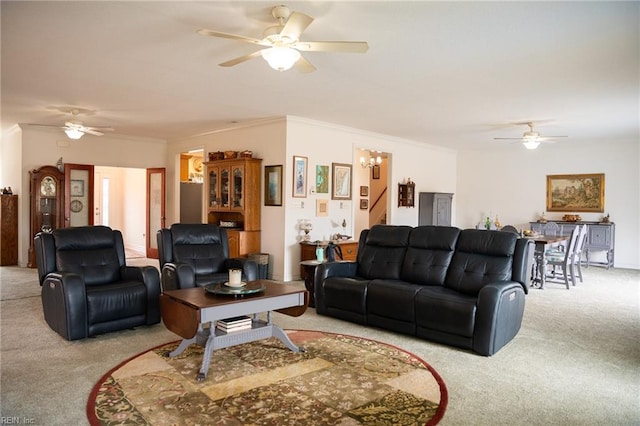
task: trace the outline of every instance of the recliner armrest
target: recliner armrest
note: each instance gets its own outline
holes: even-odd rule
[[[45,277],[42,286],[42,300],[44,316],[51,328],[69,340],[74,340],[88,337],[87,307],[85,285],[83,278],[78,273],[62,272],[52,272]]]
[[[253,281],[258,279],[258,266],[256,262],[247,258],[233,258],[225,260],[225,267],[227,270],[232,269],[242,269],[244,278],[247,281]]]
[[[186,288],[192,288],[196,287],[195,276],[195,272],[189,264],[181,263],[165,263],[161,272],[161,279],[162,291]]]

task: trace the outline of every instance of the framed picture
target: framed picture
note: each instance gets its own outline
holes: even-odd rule
[[[336,163],[332,163],[332,199],[337,200],[352,200],[351,189],[351,174],[352,166],[348,164]]]
[[[307,164],[308,160],[307,157],[297,156],[293,156],[293,197],[305,198],[307,190]]]
[[[84,180],[77,180],[71,179],[70,182],[70,195],[73,197],[84,197]]]
[[[555,212],[604,212],[604,174],[576,174],[572,175],[547,175],[546,211]]]
[[[323,216],[328,216],[328,200],[324,199],[320,199],[316,200],[316,216],[322,217]]]
[[[264,206],[282,206],[282,187],[283,165],[271,165],[269,166],[265,166],[265,172],[264,180],[265,184],[264,191]]]
[[[374,165],[372,168],[372,179],[380,179],[380,166],[378,165]]]
[[[360,196],[368,196],[369,188],[368,186],[360,186]]]
[[[361,210],[365,210],[368,209],[368,199],[360,199],[360,208]]]
[[[329,194],[329,166],[323,165],[316,165],[316,193],[325,194]]]

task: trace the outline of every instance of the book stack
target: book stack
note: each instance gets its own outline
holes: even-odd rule
[[[227,333],[248,329],[251,329],[252,325],[252,321],[250,317],[246,316],[240,316],[236,317],[220,320],[216,321],[216,328]]]

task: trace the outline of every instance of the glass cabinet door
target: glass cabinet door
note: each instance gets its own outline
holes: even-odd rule
[[[244,171],[242,167],[238,166],[233,169],[233,208],[242,208],[244,203],[243,196],[243,189]]]
[[[223,167],[220,172],[220,183],[221,203],[221,207],[229,208],[230,187],[229,189],[230,182],[229,169]]]
[[[209,202],[208,204],[210,208],[214,208],[219,206],[218,182],[219,176],[219,172],[217,168],[213,168],[209,170],[209,177],[208,175],[209,183]]]

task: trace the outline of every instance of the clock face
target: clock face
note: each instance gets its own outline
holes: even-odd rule
[[[83,204],[81,201],[77,200],[73,200],[72,202],[71,200],[70,207],[71,211],[76,213],[81,212],[83,208]]]
[[[41,195],[51,197],[56,196],[56,181],[50,176],[45,176],[42,181],[41,183],[41,187],[40,189]]]

